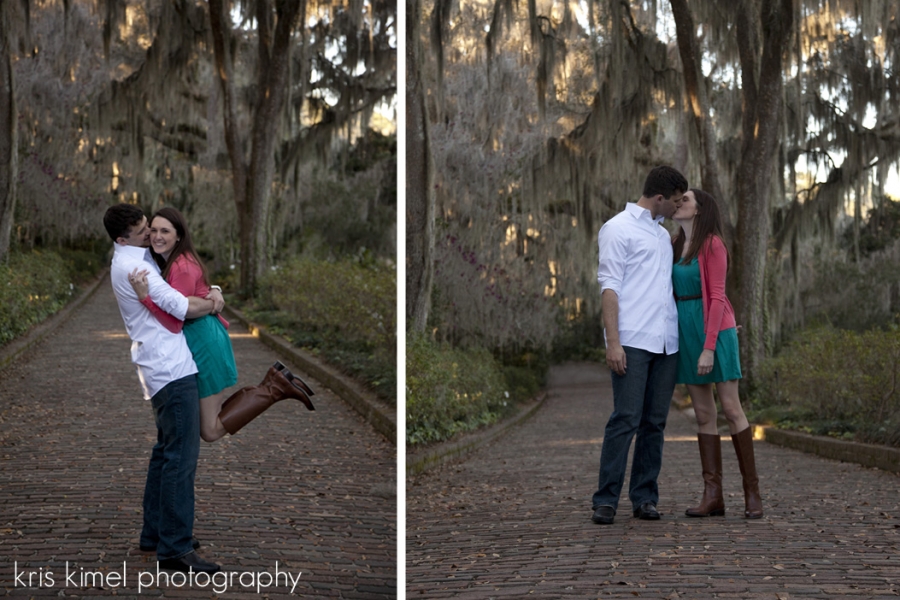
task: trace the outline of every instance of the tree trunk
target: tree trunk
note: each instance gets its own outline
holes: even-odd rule
[[[274,152],[283,112],[291,57],[291,36],[298,14],[305,13],[306,3],[300,1],[276,2],[277,20],[274,35],[270,36],[269,27],[264,25],[266,17],[270,15],[269,3],[258,0],[257,9],[259,33],[258,40],[260,58],[257,101],[253,124],[248,189],[249,236],[250,244],[246,251],[242,246],[242,256],[247,266],[242,272],[242,287],[247,295],[255,291],[258,280],[266,271],[270,258],[268,250],[269,218],[271,203],[270,193],[273,178],[275,157]]]
[[[429,141],[429,125],[419,62],[421,56],[419,32],[419,3],[415,0],[406,0],[407,17],[406,50],[407,80],[406,91],[406,204],[407,218],[406,245],[407,259],[406,272],[407,322],[413,331],[424,331],[427,323],[433,282],[435,234],[435,205]]]
[[[250,247],[250,221],[247,209],[247,195],[248,169],[244,155],[242,141],[237,119],[237,104],[233,64],[233,58],[230,52],[231,25],[229,16],[225,9],[223,0],[209,0],[210,20],[217,74],[222,88],[224,137],[232,168],[232,185],[239,229],[239,240],[241,247],[241,283],[244,284],[244,274],[249,264],[244,261],[244,248]]]
[[[242,293],[247,296],[254,294],[259,278],[268,266],[268,240],[271,185],[274,171],[274,150],[285,100],[290,57],[291,32],[299,14],[305,13],[306,2],[291,2],[277,3],[277,21],[274,32],[270,31],[271,3],[266,0],[259,0],[257,4],[258,44],[258,98],[250,135],[251,155],[248,165],[242,149],[242,136],[237,124],[236,94],[233,67],[233,58],[230,54],[231,25],[223,0],[209,0],[210,20],[213,37],[216,65],[223,92],[225,139],[232,165],[232,183],[240,230],[241,282]]]
[[[752,18],[749,0],[741,0],[737,5],[737,31],[741,65],[743,104],[742,133],[742,155],[737,177],[738,219],[735,252],[737,273],[740,289],[736,305],[739,323],[743,326],[741,350],[745,384],[750,391],[755,387],[766,346],[765,310],[765,272],[770,224],[770,191],[779,140],[782,99],[784,53],[792,30],[793,9],[791,0],[763,0],[759,13],[760,23]],[[760,57],[756,31],[763,31],[762,50]]]
[[[8,254],[15,210],[18,171],[17,132],[17,113],[15,99],[15,92],[10,43],[6,22],[0,22],[0,31],[3,35],[0,41],[0,261]],[[0,14],[4,9],[0,8]]]
[[[717,154],[717,139],[710,115],[710,105],[700,63],[700,55],[695,34],[696,30],[687,0],[670,0],[676,27],[677,43],[683,68],[683,72],[689,108],[699,135],[702,154],[700,162],[702,188],[714,196],[720,203],[723,218],[727,230],[732,229],[731,208],[731,199],[724,197],[719,181],[719,172]]]
[[[687,0],[670,0],[676,27],[677,40],[683,71],[688,107],[697,130],[702,155],[700,159],[701,177],[701,187],[718,200],[723,222],[726,246],[733,251],[735,232],[734,222],[735,212],[735,199],[724,194],[720,184],[718,160],[718,141],[711,117],[710,102],[701,67],[701,55],[695,34],[696,28]],[[735,277],[735,269],[729,269],[727,280],[727,291],[732,297],[738,294],[738,282]]]

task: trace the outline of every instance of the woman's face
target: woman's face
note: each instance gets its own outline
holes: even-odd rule
[[[692,220],[697,214],[699,208],[694,194],[691,190],[684,193],[684,194],[680,203],[677,208],[676,213],[672,216],[673,220]]]
[[[170,255],[176,244],[180,239],[173,224],[168,220],[162,217],[158,216],[152,220],[150,231],[150,237],[151,245],[154,251],[166,258]]]

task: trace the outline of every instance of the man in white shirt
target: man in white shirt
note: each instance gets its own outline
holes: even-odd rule
[[[629,491],[634,518],[659,520],[657,480],[661,465],[664,431],[674,388],[677,369],[678,335],[677,313],[671,280],[673,252],[669,233],[661,226],[663,219],[673,215],[688,184],[684,176],[672,167],[662,166],[652,169],[646,180],[641,198],[604,224],[598,234],[599,252],[598,280],[601,286],[601,300],[606,343],[606,360],[611,372],[615,408],[607,423],[602,444],[598,489],[592,497],[592,522],[600,524],[613,524],[624,479],[629,447],[636,436]]]
[[[194,481],[199,451],[199,400],[196,382],[197,369],[182,333],[170,333],[140,302],[129,280],[146,271],[153,299],[159,307],[180,319],[199,317],[221,309],[224,303],[216,290],[207,298],[185,297],[166,283],[149,253],[149,227],[141,209],[133,205],[119,204],[108,209],[104,217],[104,225],[115,243],[110,275],[113,288],[126,329],[133,342],[131,351],[145,398],[151,401],[157,429],[157,440],[151,455],[143,501],[143,527],[140,540],[141,549],[155,550],[160,568],[184,572],[192,571],[211,573],[219,571],[220,567],[199,557],[194,550],[198,545],[193,538],[194,504]]]

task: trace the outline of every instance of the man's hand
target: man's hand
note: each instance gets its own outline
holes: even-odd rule
[[[624,375],[627,367],[627,361],[625,352],[623,348],[620,344],[612,342],[608,342],[606,352],[606,360],[608,367],[619,375]]]
[[[206,299],[212,300],[214,304],[212,314],[217,314],[221,312],[225,306],[225,302],[222,293],[216,289],[212,289],[206,297]]]
[[[625,352],[619,341],[618,318],[618,294],[609,288],[602,292],[601,298],[602,316],[604,325],[606,341],[606,361],[610,369],[620,375],[624,375],[627,366]]]

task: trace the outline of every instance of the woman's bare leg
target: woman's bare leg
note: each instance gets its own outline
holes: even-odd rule
[[[224,436],[227,432],[218,417],[222,405],[228,397],[228,393],[224,391],[217,394],[205,397],[200,399],[200,404],[201,438],[206,442],[212,443]]]
[[[716,384],[719,399],[722,404],[723,412],[728,422],[731,435],[740,432],[750,426],[741,405],[739,395],[739,386],[737,380],[733,380]]]
[[[718,434],[716,405],[712,384],[696,385],[692,385],[688,384],[687,386],[692,402],[698,426],[698,433],[715,435]]]

